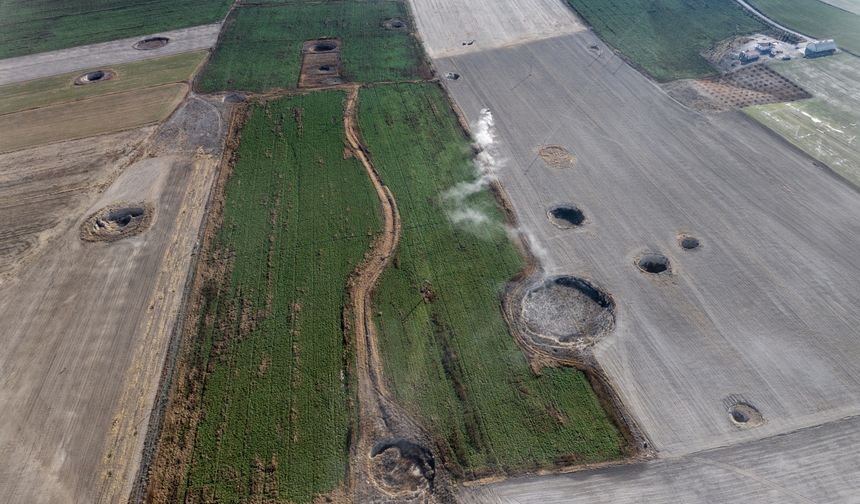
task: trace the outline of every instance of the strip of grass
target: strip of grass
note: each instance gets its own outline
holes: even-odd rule
[[[733,0],[567,0],[577,13],[587,21],[604,41],[621,51],[627,58],[642,68],[658,81],[667,81],[685,78],[699,78],[715,73],[714,69],[700,54],[720,41],[739,35],[770,31],[769,27],[757,18],[749,14]]]
[[[479,234],[454,226],[447,216],[440,194],[458,183],[474,179],[468,143],[441,89],[435,84],[401,84],[362,89],[359,102],[361,130],[374,162],[396,199],[404,226],[395,265],[384,273],[374,300],[385,376],[398,400],[410,410],[438,440],[451,469],[469,477],[500,469],[527,469],[548,466],[559,460],[593,462],[621,457],[622,438],[603,410],[583,374],[573,369],[544,369],[539,377],[533,374],[523,354],[508,330],[500,308],[500,294],[507,281],[525,266],[503,228],[501,215],[491,195],[486,190],[476,195],[469,204],[484,211],[490,220]]]
[[[781,62],[770,67],[795,82],[813,94],[813,98],[801,101],[748,107],[743,111],[782,136],[856,185],[860,188],[860,89],[857,85],[860,80],[860,59],[847,54],[839,54],[832,57]]]
[[[20,110],[38,107],[134,89],[144,88],[169,83],[187,81],[206,55],[206,51],[198,51],[168,57],[109,67],[116,75],[112,80],[86,85],[74,85],[74,80],[84,72],[78,72],[8,85],[0,87],[0,115]]]
[[[113,94],[105,96],[22,111],[0,116],[0,152],[16,150],[37,145],[92,136],[151,124],[165,120],[181,102],[188,91],[188,86],[182,82]]]
[[[817,0],[747,0],[751,5],[779,23],[805,34],[822,39],[833,38],[839,47],[844,48],[860,56],[860,16]]]
[[[205,286],[192,374],[205,372],[201,411],[205,412],[197,430],[191,466],[185,485],[185,499],[201,502],[308,502],[316,495],[332,490],[346,478],[349,422],[345,365],[348,358],[341,326],[341,309],[347,301],[346,278],[361,260],[381,225],[377,199],[363,167],[353,158],[345,159],[342,111],[343,92],[324,92],[282,99],[255,108],[243,129],[234,171],[227,185],[223,221],[215,246],[204,258],[208,261],[226,261],[231,265],[229,279]]]
[[[394,17],[406,18],[406,6],[400,1],[372,0],[366,2],[352,1],[338,1],[322,3],[306,3],[283,6],[249,6],[236,9],[230,18],[218,48],[199,81],[201,91],[233,90],[262,91],[274,88],[291,88],[296,87],[300,71],[302,42],[322,37],[339,37],[342,41],[342,57],[345,77],[349,80],[361,82],[413,79],[419,78],[423,70],[421,50],[413,36],[406,32],[387,30],[382,26],[383,20]]]
[[[0,3],[0,58],[4,58],[53,50],[157,32],[216,22],[226,14],[232,0],[5,0]]]

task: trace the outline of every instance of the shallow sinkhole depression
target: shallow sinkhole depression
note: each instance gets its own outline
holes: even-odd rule
[[[82,85],[100,82],[104,81],[109,80],[114,76],[113,72],[106,70],[102,70],[101,69],[88,72],[79,76],[75,79],[74,84],[78,85]]]
[[[548,218],[552,224],[559,228],[566,229],[580,226],[585,220],[585,216],[581,209],[574,205],[570,204],[554,206],[547,211]]]
[[[741,402],[732,406],[729,410],[729,418],[737,427],[754,427],[764,423],[764,418],[757,408],[746,402]]]
[[[425,489],[432,491],[436,470],[434,457],[431,451],[423,446],[402,438],[379,441],[371,450],[370,456],[373,461],[373,469],[376,479],[386,487],[395,491],[408,491],[413,492]]]
[[[679,244],[683,249],[688,250],[692,250],[696,249],[700,247],[700,243],[699,239],[689,235],[683,235],[679,237]]]
[[[640,257],[637,262],[637,266],[644,272],[651,274],[666,274],[670,273],[670,263],[667,257],[658,253],[647,253]]]
[[[108,206],[94,213],[82,224],[81,233],[81,238],[86,241],[113,241],[142,232],[148,227],[152,216],[152,209],[150,205],[141,203],[132,205],[120,204]]]
[[[383,23],[383,27],[390,30],[403,30],[408,27],[407,23],[403,20],[399,18],[392,18],[384,21]]]
[[[158,36],[149,37],[142,39],[134,44],[133,48],[140,50],[152,50],[160,48],[165,46],[169,43],[170,39],[168,37]]]
[[[615,304],[610,296],[586,280],[575,276],[560,276],[544,280],[528,291],[522,300],[521,317],[527,328],[534,333],[553,337],[561,342],[568,342],[578,339],[599,337],[611,330],[614,325],[614,316]]]

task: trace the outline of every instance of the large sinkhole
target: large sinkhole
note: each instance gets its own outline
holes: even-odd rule
[[[81,239],[88,241],[115,241],[144,231],[150,225],[152,214],[152,209],[151,205],[140,203],[131,205],[125,204],[117,204],[106,207],[96,212],[84,221],[81,228]]]
[[[666,274],[670,273],[670,263],[668,258],[662,254],[654,253],[649,253],[641,256],[637,262],[638,267],[643,271],[650,274]]]
[[[585,220],[585,215],[577,206],[568,204],[556,206],[547,211],[547,216],[551,223],[560,228],[570,228],[580,226]]]
[[[152,50],[160,48],[165,46],[169,43],[170,39],[168,37],[158,36],[145,38],[135,43],[133,47],[139,50]]]
[[[544,280],[527,292],[522,302],[522,320],[528,329],[535,333],[556,338],[562,342],[568,342],[573,340],[600,336],[611,330],[614,324],[614,302],[610,296],[586,280],[572,276],[560,276]]]
[[[372,468],[374,478],[385,487],[396,492],[408,491],[413,492],[428,490],[432,491],[435,474],[435,460],[432,452],[425,447],[405,439],[400,438],[387,440],[378,442],[371,450]]]

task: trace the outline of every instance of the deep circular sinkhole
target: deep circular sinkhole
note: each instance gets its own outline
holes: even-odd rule
[[[764,423],[764,418],[757,408],[746,402],[741,402],[732,406],[729,410],[729,418],[734,424],[740,427],[754,427]]]
[[[158,36],[145,38],[135,43],[133,47],[139,50],[152,50],[157,49],[163,47],[168,44],[170,40],[168,37]]]
[[[327,72],[331,72],[333,69],[333,67],[329,65],[323,65],[318,68],[319,71],[324,73]]]
[[[151,205],[143,203],[131,204],[120,203],[103,208],[89,216],[81,226],[81,238],[86,241],[115,241],[144,231],[150,224],[153,211]]]
[[[313,46],[313,52],[327,52],[335,50],[338,45],[333,42],[325,41],[315,43]]]
[[[447,80],[457,80],[460,78],[460,74],[453,72],[447,72],[445,76]]]
[[[661,274],[670,272],[670,263],[668,258],[662,254],[652,253],[642,255],[637,262],[638,267],[643,271],[652,274]]]
[[[683,249],[688,250],[692,250],[696,249],[700,247],[700,240],[692,236],[686,235],[682,235],[679,239],[679,244]]]
[[[560,228],[567,229],[580,226],[585,220],[584,214],[577,206],[570,204],[553,207],[547,211],[547,216],[551,223]]]
[[[614,325],[614,316],[615,304],[610,296],[585,279],[573,276],[559,276],[543,280],[527,291],[522,301],[521,317],[528,330],[541,335],[550,336],[562,342],[598,337],[610,331]]]

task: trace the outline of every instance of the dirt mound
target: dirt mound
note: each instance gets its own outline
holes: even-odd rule
[[[407,22],[402,19],[398,18],[393,18],[385,20],[382,24],[384,28],[388,30],[392,30],[401,31],[408,30],[409,26],[408,26]]]
[[[648,253],[642,255],[637,261],[637,266],[644,272],[652,274],[671,274],[670,260],[665,256],[658,253]]]
[[[115,241],[138,234],[146,230],[151,223],[153,212],[152,205],[145,203],[128,204],[124,203],[118,203],[104,208],[89,216],[82,224],[80,234],[81,239],[85,241]]]
[[[151,50],[158,49],[165,46],[169,43],[170,39],[168,37],[158,36],[153,37],[148,37],[141,40],[137,42],[133,45],[133,48],[139,50]]]
[[[115,73],[110,70],[96,70],[81,75],[75,79],[74,84],[77,85],[83,85],[106,81],[115,78]]]
[[[563,229],[568,229],[581,226],[585,220],[584,214],[579,208],[571,204],[554,207],[547,211],[547,216],[550,222],[557,227]]]
[[[566,168],[573,167],[575,163],[575,157],[566,148],[556,145],[546,145],[539,149],[538,154],[547,166],[555,168]]]
[[[605,293],[584,279],[571,276],[561,276],[545,280],[527,291],[521,302],[521,320],[529,331],[538,335],[547,336],[560,342],[565,343],[577,340],[594,339],[610,331],[614,325],[614,301]]]
[[[431,452],[422,446],[404,439],[392,439],[377,443],[373,448],[370,455],[372,459],[372,474],[377,483],[388,493],[399,496],[416,495],[427,492],[432,492],[435,475],[435,460]]]

